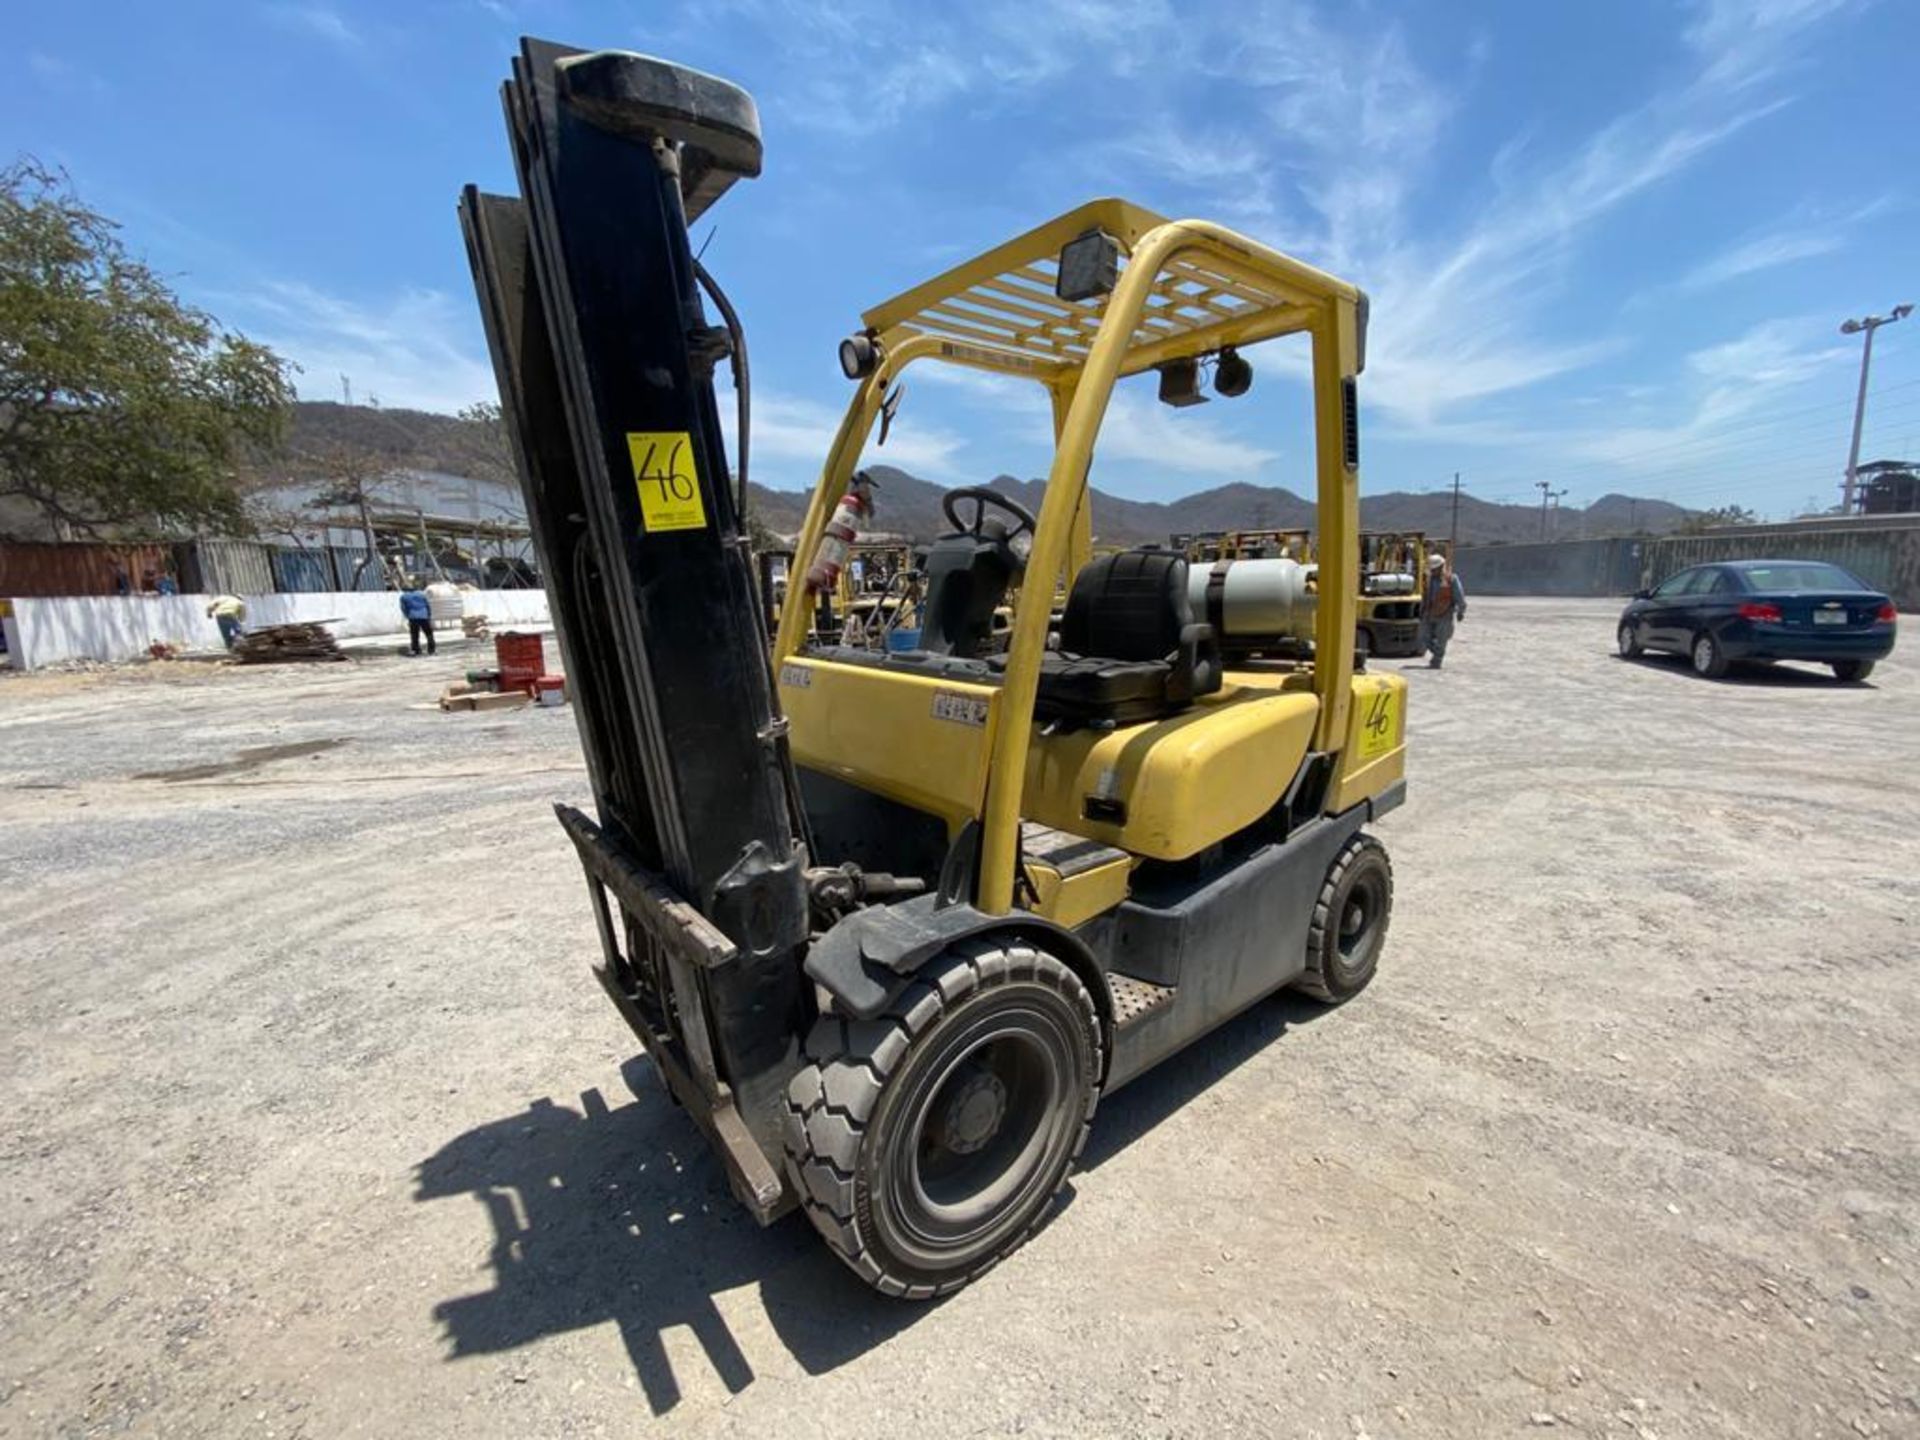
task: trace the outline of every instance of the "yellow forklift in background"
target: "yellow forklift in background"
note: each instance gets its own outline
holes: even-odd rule
[[[1172,534],[1168,547],[1184,554],[1191,564],[1209,564],[1223,560],[1285,558],[1304,565],[1313,563],[1312,531],[1304,528],[1217,531]]]
[[[1407,658],[1418,656],[1424,648],[1421,620],[1421,591],[1427,567],[1428,542],[1421,532],[1362,532],[1360,539],[1360,566],[1356,644],[1364,657]]]
[[[738,319],[689,246],[686,226],[761,164],[756,113],[736,86],[646,57],[525,42],[506,94],[523,199],[466,193],[462,208],[478,290],[574,693],[597,817],[557,807],[584,867],[600,937],[600,983],[723,1162],[736,1195],[763,1224],[797,1206],[851,1269],[884,1293],[923,1299],[961,1286],[1012,1252],[1051,1212],[1102,1098],[1282,986],[1338,1004],[1374,978],[1394,891],[1386,851],[1366,827],[1404,799],[1405,681],[1355,673],[1359,395],[1368,309],[1358,289],[1221,226],[1103,199],[1077,208],[866,311],[839,354],[854,391],[811,498],[770,660],[743,531],[745,473],[730,485],[711,376],[745,347]],[[1094,555],[1088,470],[1116,383],[1155,374],[1165,401],[1192,404],[1206,357],[1223,397],[1247,392],[1251,348],[1286,335],[1309,344],[1322,575],[1310,659],[1227,668],[1213,623],[1195,614],[1186,557],[1160,548]],[[1052,403],[1056,446],[1039,512],[981,485],[946,494],[947,531],[928,547],[918,646],[883,651],[813,639],[800,589],[814,560],[844,560],[856,464],[902,375],[919,365],[952,365],[1039,385]],[[1200,612],[1234,618],[1230,587]]]

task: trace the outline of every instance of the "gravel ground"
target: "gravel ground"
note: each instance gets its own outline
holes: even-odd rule
[[[1443,673],[1413,670],[1411,800],[1380,827],[1397,863],[1398,904],[1381,977],[1362,999],[1332,1014],[1287,997],[1263,1005],[1103,1105],[1084,1164],[1052,1225],[987,1279],[934,1308],[880,1300],[842,1271],[797,1218],[761,1232],[736,1209],[693,1127],[668,1104],[584,967],[595,944],[581,881],[548,804],[586,791],[568,712],[444,715],[425,707],[464,656],[271,669],[183,665],[0,680],[0,1084],[0,1433],[193,1435],[1105,1435],[1842,1437],[1920,1432],[1920,1069],[1919,926],[1920,669],[1898,657],[1857,688],[1805,671],[1714,684],[1673,663],[1614,660],[1609,603],[1478,600]]]

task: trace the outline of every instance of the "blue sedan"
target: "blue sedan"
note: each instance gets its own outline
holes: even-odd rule
[[[1676,573],[1651,591],[1640,591],[1621,616],[1617,638],[1619,653],[1629,660],[1651,650],[1688,656],[1698,674],[1718,679],[1735,663],[1795,660],[1829,664],[1841,681],[1862,681],[1894,647],[1897,613],[1891,600],[1837,565],[1805,560],[1751,560],[1696,566]]]

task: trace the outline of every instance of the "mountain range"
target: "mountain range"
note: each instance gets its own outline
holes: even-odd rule
[[[470,418],[305,401],[295,407],[286,455],[298,461],[286,468],[326,473],[344,452],[359,455],[365,463],[501,482],[511,490],[512,467],[499,426]],[[1125,499],[1094,488],[1094,524],[1100,542],[1114,544],[1166,543],[1170,533],[1240,529],[1315,528],[1315,503],[1288,489],[1238,482],[1161,502]],[[1680,527],[1692,512],[1664,501],[1608,494],[1586,507],[1562,506],[1551,518],[1551,534],[1559,538],[1634,533],[1666,533]],[[939,500],[947,488],[878,463],[868,467],[877,484],[877,508],[871,530],[927,539],[945,531]],[[1393,492],[1362,494],[1361,516],[1363,528],[1448,535],[1452,521],[1452,494]],[[1498,504],[1461,494],[1458,536],[1465,543],[1534,542],[1543,536],[1539,506]],[[804,522],[805,493],[750,485],[755,517],[777,534],[792,536]],[[1037,512],[1045,482],[1002,475],[990,484]]]
[[[1093,517],[1098,542],[1114,544],[1167,543],[1170,533],[1250,529],[1316,528],[1315,503],[1286,489],[1240,482],[1214,488],[1166,502],[1129,500],[1093,488]],[[1608,494],[1587,507],[1562,507],[1551,516],[1551,534],[1559,538],[1634,533],[1665,533],[1679,528],[1691,512],[1669,502]],[[875,480],[876,506],[871,530],[927,539],[948,528],[941,517],[940,500],[946,488],[892,467],[877,465],[866,467]],[[1385,492],[1361,497],[1361,524],[1366,529],[1448,535],[1453,520],[1451,493]],[[1542,539],[1542,513],[1536,506],[1494,504],[1463,493],[1459,502],[1459,539],[1464,543],[1515,543]],[[791,536],[803,524],[806,494],[751,485],[751,501],[761,522],[775,532]],[[1001,475],[990,485],[1037,514],[1045,489],[1045,482]]]

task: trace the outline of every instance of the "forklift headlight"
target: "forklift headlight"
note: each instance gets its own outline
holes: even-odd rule
[[[861,380],[872,374],[880,360],[880,349],[872,336],[865,334],[857,334],[844,339],[839,346],[839,361],[843,372],[849,380]]]
[[[1117,238],[1094,228],[1064,245],[1058,257],[1055,290],[1057,297],[1070,302],[1090,301],[1111,293],[1117,281],[1120,248]]]

